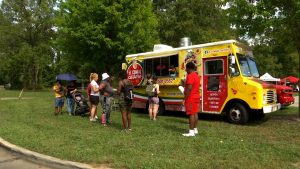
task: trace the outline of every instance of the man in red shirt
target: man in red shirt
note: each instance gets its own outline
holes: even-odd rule
[[[200,78],[195,70],[196,66],[193,62],[190,62],[186,64],[186,69],[187,75],[185,84],[184,95],[184,99],[183,103],[185,106],[186,113],[189,117],[189,133],[182,134],[184,135],[182,136],[188,136],[186,137],[195,136],[195,134],[198,134],[197,126],[198,120],[198,115],[200,100],[200,95],[199,91],[200,83]]]

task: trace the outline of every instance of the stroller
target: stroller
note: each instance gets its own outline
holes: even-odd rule
[[[83,116],[90,111],[90,109],[85,98],[84,99],[84,95],[81,92],[77,91],[73,93],[73,97],[75,101],[76,105],[75,111],[73,115],[79,115]]]

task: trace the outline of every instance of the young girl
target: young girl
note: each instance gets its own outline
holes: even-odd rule
[[[159,106],[159,101],[158,94],[160,93],[159,88],[159,84],[157,84],[157,78],[158,77],[154,76],[152,78],[152,83],[154,86],[153,90],[154,94],[154,96],[150,96],[149,99],[149,115],[151,120],[156,120],[158,110]]]

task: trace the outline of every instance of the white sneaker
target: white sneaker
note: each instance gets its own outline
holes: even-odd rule
[[[189,130],[189,133],[181,134],[186,137],[191,137],[195,136],[194,130]]]
[[[196,135],[193,133],[184,133],[186,134],[181,134],[186,137],[192,137]]]
[[[198,129],[196,128],[194,128],[194,133],[195,135],[198,134]]]
[[[98,116],[95,116],[95,119],[98,119]]]
[[[94,118],[90,118],[90,122],[95,122],[98,121]]]

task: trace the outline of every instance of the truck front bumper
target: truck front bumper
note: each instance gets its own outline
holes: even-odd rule
[[[263,110],[264,114],[273,112],[278,110],[282,107],[281,106],[279,103],[271,105],[263,106]]]

